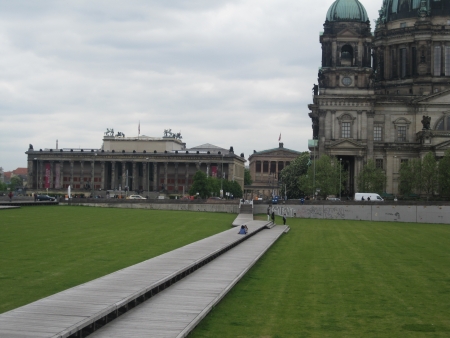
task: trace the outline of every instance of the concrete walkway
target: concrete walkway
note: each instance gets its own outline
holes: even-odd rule
[[[203,267],[179,282],[150,299],[89,336],[95,338],[116,338],[131,337],[135,338],[154,337],[165,337],[169,338],[186,337],[212,309],[233,287],[270,247],[288,228],[284,226],[277,226],[271,229],[264,230],[218,258],[213,262]]]
[[[236,227],[231,229],[151,259],[97,279],[18,308],[0,315],[0,337],[22,338],[27,337],[80,337],[95,330],[160,292],[230,250],[260,233],[264,232],[268,222],[255,221],[247,224],[250,232],[246,235],[238,235]]]

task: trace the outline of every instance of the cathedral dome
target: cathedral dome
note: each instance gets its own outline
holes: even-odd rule
[[[350,21],[365,22],[369,21],[367,13],[363,5],[357,0],[336,0],[330,7],[327,13],[326,20],[329,21]]]
[[[450,0],[432,0],[434,1],[426,0],[386,0],[380,11],[380,19],[383,23],[396,20],[411,18],[417,18],[420,16],[446,16],[450,15]]]

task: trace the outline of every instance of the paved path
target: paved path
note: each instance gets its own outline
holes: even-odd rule
[[[16,209],[21,207],[18,206],[4,206],[0,205],[0,210],[5,209]]]
[[[24,337],[68,337],[84,328],[89,330],[94,326],[104,323],[126,311],[137,303],[149,298],[237,245],[263,230],[267,222],[254,222],[248,224],[249,234],[245,235],[238,235],[236,227],[175,250],[92,281],[64,291],[0,315],[0,337],[9,337],[13,338]]]
[[[89,336],[93,338],[154,337],[164,337],[171,338],[187,336],[206,315],[231,289],[282,234],[288,228],[282,225],[262,231],[221,256],[211,263],[203,267],[179,282],[100,329]]]

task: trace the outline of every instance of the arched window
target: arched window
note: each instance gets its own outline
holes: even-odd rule
[[[344,45],[341,50],[341,66],[352,66],[353,64],[353,48],[349,45]]]
[[[449,131],[450,129],[450,115],[445,115],[439,120],[438,121],[436,124],[435,130],[442,131]]]

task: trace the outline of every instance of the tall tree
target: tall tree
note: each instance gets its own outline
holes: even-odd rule
[[[319,189],[318,195],[325,198],[329,195],[338,195],[342,188],[347,176],[340,166],[340,162],[334,157],[330,157],[327,155],[323,155],[317,160],[314,169],[314,163],[308,167],[307,175],[302,175],[299,179],[299,188],[306,192],[313,192],[313,190]]]
[[[244,175],[244,185],[251,185],[253,181],[252,182],[251,174],[249,169],[245,168]]]
[[[421,175],[422,173],[423,190],[427,196],[433,195],[436,190],[437,186],[437,177],[438,179],[437,170],[437,162],[435,157],[432,152],[428,152],[425,156],[422,161],[422,170]]]
[[[411,194],[413,190],[415,185],[414,182],[414,177],[413,166],[411,165],[411,161],[407,161],[402,163],[400,168],[399,175],[399,193],[403,195],[407,195]]]
[[[22,188],[23,186],[23,179],[19,176],[13,176],[11,179],[10,186],[11,190],[15,190],[17,188]]]
[[[287,197],[290,199],[297,199],[304,195],[304,191],[300,190],[299,178],[307,173],[310,154],[309,152],[304,152],[299,156],[280,172],[280,179],[282,182],[282,186],[281,193],[284,197],[285,193],[285,187],[287,192]]]
[[[441,196],[450,196],[450,149],[447,149],[444,154],[444,157],[439,161],[438,168],[438,176],[439,188],[439,192]]]
[[[384,190],[386,180],[386,176],[381,168],[376,168],[375,162],[371,158],[364,167],[360,173],[357,178],[358,186],[358,192],[375,192],[381,194]]]
[[[201,198],[206,198],[211,195],[210,194],[210,190],[207,177],[205,173],[201,171],[198,171],[194,174],[193,179],[193,183],[190,189],[189,190],[190,195],[195,195],[198,193]]]

